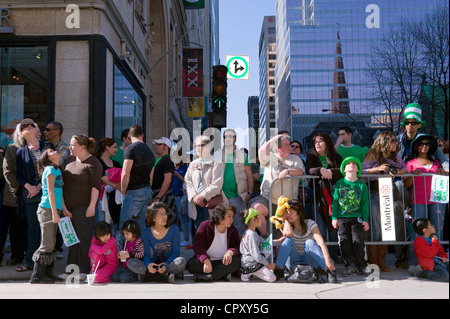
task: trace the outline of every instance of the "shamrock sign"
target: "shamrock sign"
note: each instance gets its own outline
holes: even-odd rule
[[[66,246],[69,247],[74,245],[80,243],[80,242],[76,234],[70,219],[66,217],[60,219],[60,223],[58,225],[63,239]]]
[[[444,203],[448,203],[449,201],[449,177],[447,176],[437,175],[433,175],[431,188],[431,192],[430,201],[433,202]]]

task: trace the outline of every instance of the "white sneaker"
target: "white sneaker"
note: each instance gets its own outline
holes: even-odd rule
[[[250,281],[250,276],[245,274],[241,274],[241,281],[246,282]]]

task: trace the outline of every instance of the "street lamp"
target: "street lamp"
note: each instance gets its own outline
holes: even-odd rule
[[[337,113],[338,114],[343,114],[345,115],[353,121],[355,129],[354,134],[356,131],[357,142],[360,146],[361,138],[358,131],[357,127],[357,123],[354,117],[353,117],[347,113],[343,112],[339,112],[339,109]],[[322,112],[329,112],[332,110],[328,109],[322,109]]]

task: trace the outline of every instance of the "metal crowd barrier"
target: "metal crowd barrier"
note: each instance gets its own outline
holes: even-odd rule
[[[415,219],[415,209],[412,209],[415,204],[411,204],[411,199],[412,191],[415,187],[414,178],[412,186],[405,188],[404,181],[409,177],[424,178],[424,183],[426,177],[434,174],[424,174],[420,175],[410,174],[406,174],[393,177],[388,174],[361,174],[360,178],[368,187],[370,212],[369,213],[370,238],[364,242],[367,245],[413,245],[415,236],[411,239],[412,223]],[[391,178],[393,187],[392,192],[396,191],[394,185],[397,186],[397,194],[392,193],[393,203],[392,219],[390,222],[394,221],[395,226],[391,225],[390,231],[394,230],[395,239],[382,239],[380,242],[373,238],[374,234],[374,222],[372,219],[376,205],[376,201],[378,201],[378,209],[380,209],[379,199],[380,195],[379,190],[371,188],[371,183],[374,179],[378,180],[381,178]],[[318,218],[323,219],[319,214],[318,202],[315,179],[320,179],[320,176],[305,175],[300,176],[286,176],[284,180],[290,181],[289,189],[293,189],[298,186],[298,192],[297,199],[301,200],[309,218],[315,220],[317,224],[322,223],[319,228],[325,241],[328,246],[338,245],[337,238],[337,232],[330,237],[330,233],[326,229],[321,221],[318,222]],[[271,202],[273,187],[281,181],[277,179],[270,184],[269,199],[269,217],[274,215],[276,207],[276,203]],[[276,230],[274,225],[270,223],[269,232],[273,239],[273,247],[281,245],[274,240],[280,237],[273,234]],[[282,190],[286,187],[285,182],[281,182],[281,194],[291,199],[292,194],[284,194]],[[443,225],[443,217],[441,225],[440,221],[435,227],[437,232]],[[443,238],[439,238],[440,244],[449,244],[448,240],[444,241]],[[445,217],[446,204],[442,204],[444,208],[441,214]],[[428,207],[425,214],[429,219]],[[380,222],[380,229],[384,226]]]

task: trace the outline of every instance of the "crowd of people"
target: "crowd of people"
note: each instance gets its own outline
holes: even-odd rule
[[[302,143],[290,140],[289,132],[281,132],[260,147],[256,164],[250,163],[246,150],[236,148],[237,133],[231,128],[223,131],[223,148],[216,152],[210,136],[199,136],[194,139],[192,159],[189,163],[173,162],[170,154],[182,155],[171,140],[165,137],[152,140],[157,158],[145,142],[142,128],[135,125],[123,131],[119,145],[109,137],[97,141],[83,134],[73,135],[68,145],[61,140],[63,125],[58,122],[49,122],[44,131],[44,139],[37,123],[30,119],[24,119],[18,124],[4,153],[2,178],[4,182],[0,220],[0,266],[3,258],[3,250],[8,233],[11,246],[11,258],[5,263],[20,272],[31,271],[29,283],[52,283],[63,280],[69,274],[55,275],[52,267],[65,246],[58,225],[63,217],[69,218],[79,242],[68,247],[67,263],[78,267],[81,274],[96,274],[96,282],[125,282],[142,281],[174,283],[176,278],[183,279],[183,270],[188,269],[196,282],[224,280],[229,281],[234,274],[247,282],[254,276],[270,283],[285,278],[289,282],[307,282],[321,280],[331,283],[337,283],[335,263],[342,259],[345,269],[343,276],[368,275],[367,264],[376,265],[382,271],[390,271],[384,260],[389,247],[383,244],[379,207],[378,178],[369,174],[392,176],[394,188],[394,212],[397,241],[413,240],[415,245],[395,245],[396,267],[409,268],[411,273],[421,278],[448,281],[448,257],[439,242],[448,238],[448,204],[430,202],[431,174],[448,175],[449,142],[418,132],[424,125],[419,104],[407,105],[402,125],[406,131],[398,136],[388,131],[380,132],[369,149],[352,144],[352,129],[341,127],[336,144],[326,133],[316,133],[312,139],[312,149],[304,155]],[[261,246],[273,232],[272,262]],[[185,260],[180,254],[181,247],[194,250],[192,258]],[[270,218],[269,211],[276,212],[275,221]],[[303,175],[310,177],[297,179],[287,178]],[[334,241],[339,245],[326,245]]]

